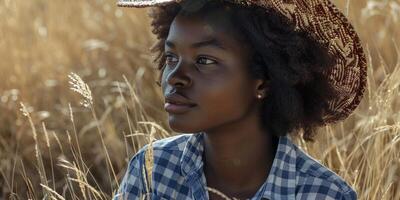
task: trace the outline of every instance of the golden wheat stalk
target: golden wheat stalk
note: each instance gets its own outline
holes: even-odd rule
[[[37,132],[35,126],[31,117],[30,112],[25,105],[21,102],[20,103],[21,106],[20,111],[22,111],[23,115],[27,117],[32,130],[33,136],[35,143],[35,154],[38,166],[38,170],[41,181],[41,183],[47,186],[48,186],[48,183],[46,173],[43,162],[39,145],[37,136]],[[43,193],[48,196],[50,196],[50,195],[47,191],[43,190]]]
[[[52,194],[59,198],[59,199],[64,200],[65,200],[65,198],[49,187],[48,186],[41,183],[40,185],[45,189],[51,193]]]
[[[89,86],[81,79],[81,77],[76,74],[72,72],[68,76],[70,79],[69,84],[70,82],[71,87],[70,89],[78,93],[83,97],[83,101],[81,101],[81,104],[85,107],[90,108],[92,115],[93,116],[96,123],[96,127],[102,144],[104,155],[105,153],[107,171],[112,173],[115,182],[118,182],[118,180],[109,155],[106,145],[104,141],[103,134],[102,130],[100,126],[101,124],[97,117],[96,111],[95,110],[93,106],[93,102],[92,93]],[[109,181],[111,182],[112,180],[111,175],[112,174],[108,173]],[[111,184],[110,186],[111,191],[112,189]],[[69,138],[71,137],[68,134]]]
[[[81,78],[81,77],[76,74],[72,72],[67,76],[70,78],[69,84],[71,85],[70,89],[78,93],[83,97],[83,101],[80,102],[83,106],[88,108],[92,107],[93,103],[93,100],[91,91],[89,87]]]
[[[155,128],[152,125],[151,130],[149,137],[149,143],[145,153],[145,166],[147,173],[147,177],[145,178],[149,181],[144,182],[146,183],[147,191],[148,194],[151,194],[152,190],[152,176],[154,161],[153,143],[155,139],[154,136],[156,132]]]

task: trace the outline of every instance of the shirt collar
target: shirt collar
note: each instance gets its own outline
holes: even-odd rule
[[[262,187],[262,194],[257,196],[261,196],[268,199],[295,199],[296,175],[296,152],[294,148],[294,145],[291,141],[288,136],[279,136],[279,142],[273,163],[270,172],[266,181]]]
[[[283,198],[288,199],[295,199],[296,171],[296,152],[293,144],[288,136],[280,136],[274,160],[267,179],[259,190],[255,195],[256,199],[262,198],[273,199],[279,199]],[[190,136],[184,148],[182,156],[180,161],[182,173],[185,176],[189,176],[194,173],[199,173],[203,166],[203,162],[202,158],[204,150],[203,135],[205,133],[195,133]]]
[[[182,174],[186,176],[187,175],[202,168],[203,164],[202,156],[204,151],[203,138],[203,133],[195,133],[190,136],[184,148],[182,156],[180,162],[181,162],[181,166]]]

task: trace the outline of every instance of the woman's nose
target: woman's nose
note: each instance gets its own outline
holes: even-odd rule
[[[173,69],[168,72],[166,80],[169,85],[176,87],[188,87],[190,86],[192,82],[192,78],[191,78],[189,73],[190,71],[190,63],[188,62],[183,61],[183,59],[181,59],[176,65]]]

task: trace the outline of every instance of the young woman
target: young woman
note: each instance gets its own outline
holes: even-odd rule
[[[152,171],[146,171],[145,165],[147,146],[143,147],[131,160],[115,199],[140,199],[145,196],[155,199],[194,199],[198,200],[235,198],[244,199],[357,199],[357,194],[342,178],[313,159],[291,142],[290,135],[299,134],[306,140],[312,140],[316,127],[344,119],[356,108],[362,96],[366,82],[366,62],[358,37],[344,16],[327,0],[251,0],[245,1],[229,0],[145,0],[127,1],[120,1],[119,6],[145,7],[153,6],[151,12],[153,32],[159,39],[152,49],[157,55],[155,60],[161,72],[160,81],[165,100],[165,109],[169,114],[168,120],[171,129],[184,134],[160,140],[152,144],[153,158]]]

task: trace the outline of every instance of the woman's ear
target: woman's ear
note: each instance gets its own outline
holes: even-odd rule
[[[256,85],[255,90],[256,88],[255,95],[256,97],[260,99],[264,98],[268,95],[269,87],[269,81],[264,79],[256,79]]]

